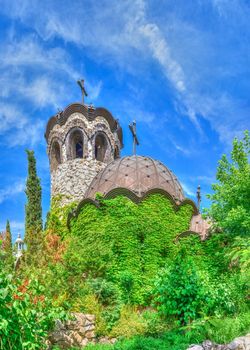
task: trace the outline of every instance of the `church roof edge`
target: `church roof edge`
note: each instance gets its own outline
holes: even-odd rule
[[[69,104],[63,111],[60,111],[54,115],[48,120],[45,133],[45,138],[48,143],[49,136],[50,132],[56,124],[63,125],[65,124],[71,114],[78,112],[83,114],[89,121],[94,120],[97,116],[101,116],[105,118],[109,125],[112,132],[117,131],[117,134],[122,147],[123,147],[123,138],[122,129],[117,119],[115,119],[111,113],[107,109],[103,107],[98,107],[88,106],[78,102]]]

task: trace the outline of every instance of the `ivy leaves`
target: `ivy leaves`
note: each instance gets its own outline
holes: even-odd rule
[[[71,231],[73,236],[67,257],[68,265],[72,266],[73,260],[78,261],[77,266],[83,272],[87,272],[90,277],[101,276],[119,285],[125,299],[133,303],[143,304],[149,296],[153,281],[160,267],[164,266],[168,258],[175,253],[178,249],[174,243],[174,239],[179,233],[188,229],[193,210],[189,204],[183,206],[176,212],[169,199],[159,194],[153,194],[138,205],[126,198],[121,196],[108,200],[101,200],[100,209],[91,204],[86,204],[77,217],[71,223]],[[129,292],[127,290],[128,280],[123,276],[129,276]]]

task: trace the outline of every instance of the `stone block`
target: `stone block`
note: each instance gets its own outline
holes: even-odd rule
[[[88,339],[96,338],[95,337],[95,332],[93,331],[88,331],[85,333],[85,337]]]
[[[200,345],[192,345],[186,350],[204,350],[202,346]]]

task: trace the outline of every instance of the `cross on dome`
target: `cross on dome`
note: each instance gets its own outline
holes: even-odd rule
[[[139,143],[136,132],[136,121],[134,120],[130,125],[129,123],[129,128],[132,134],[133,138],[133,155],[136,155],[136,145],[139,145]]]

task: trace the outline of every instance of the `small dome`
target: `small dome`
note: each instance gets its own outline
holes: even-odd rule
[[[18,233],[18,236],[15,242],[16,243],[24,243],[23,239],[21,237],[20,233]]]
[[[176,202],[181,202],[185,197],[181,186],[175,175],[161,162],[148,157],[138,156],[130,156],[117,159],[112,162],[94,178],[87,191],[85,197],[94,199],[97,192],[107,195],[111,191],[120,188],[131,191],[139,197],[143,197],[148,191],[158,189],[162,190],[170,194]]]

